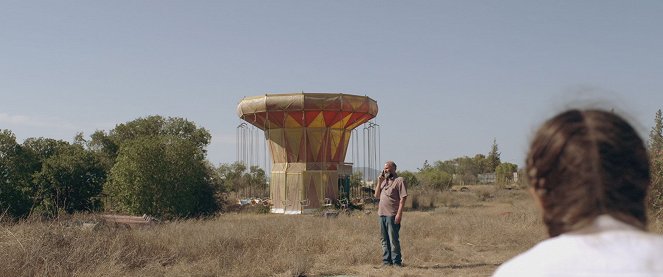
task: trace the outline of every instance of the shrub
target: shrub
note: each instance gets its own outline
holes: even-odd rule
[[[124,144],[120,150],[116,163],[111,171],[110,179],[105,188],[110,198],[111,205],[119,211],[134,214],[148,214],[165,218],[193,216],[210,213],[216,209],[214,198],[213,188],[207,178],[207,168],[204,162],[204,156],[192,142],[182,139],[163,137],[153,137],[140,139]]]

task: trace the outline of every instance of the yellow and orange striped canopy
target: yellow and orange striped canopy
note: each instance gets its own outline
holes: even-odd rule
[[[262,96],[244,98],[239,104],[237,108],[238,115],[244,120],[265,131],[269,142],[273,163],[291,163],[296,162],[315,163],[324,162],[339,163],[344,161],[352,129],[368,121],[377,115],[378,109],[376,101],[366,96],[360,96],[344,94],[320,93],[297,93],[293,94],[269,94]],[[336,167],[334,163],[325,166]]]
[[[300,128],[304,127],[344,129],[350,130],[369,120],[377,115],[378,111],[377,102],[369,97],[345,94],[321,93],[296,93],[292,94],[268,94],[263,96],[247,97],[238,104],[237,111],[239,117],[263,130],[275,128]]]

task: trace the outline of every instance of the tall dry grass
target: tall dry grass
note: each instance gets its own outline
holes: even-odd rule
[[[362,276],[487,276],[502,262],[545,238],[544,229],[532,204],[524,191],[505,191],[486,187],[458,193],[419,191],[412,191],[403,222],[401,237],[405,268],[378,268],[381,262],[377,216],[373,206],[367,206],[364,211],[355,211],[350,216],[340,215],[334,219],[315,215],[292,216],[269,214],[223,214],[208,220],[187,220],[164,223],[148,228],[130,229],[99,225],[94,228],[86,228],[78,223],[99,221],[96,215],[82,215],[50,222],[26,221],[10,224],[5,222],[0,228],[0,276],[330,276],[344,274]],[[653,229],[661,231],[661,225],[657,223]],[[413,200],[418,202],[416,209],[412,209]]]

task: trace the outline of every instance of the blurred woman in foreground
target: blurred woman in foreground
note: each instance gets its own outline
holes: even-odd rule
[[[614,113],[598,110],[569,110],[554,117],[543,124],[536,134],[531,144],[526,162],[526,171],[528,175],[531,193],[543,213],[543,221],[550,237],[500,266],[492,276],[663,276],[663,236],[647,233],[646,197],[650,184],[648,156],[643,142],[631,125]]]

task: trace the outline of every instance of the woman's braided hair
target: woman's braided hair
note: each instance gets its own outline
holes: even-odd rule
[[[543,220],[551,237],[581,228],[592,222],[598,215],[607,214],[619,220],[644,230],[647,223],[645,202],[650,182],[648,156],[643,142],[631,125],[614,113],[600,110],[577,110],[573,109],[562,113],[545,122],[536,133],[529,150],[526,162],[526,169],[530,186],[540,199],[543,207]]]

